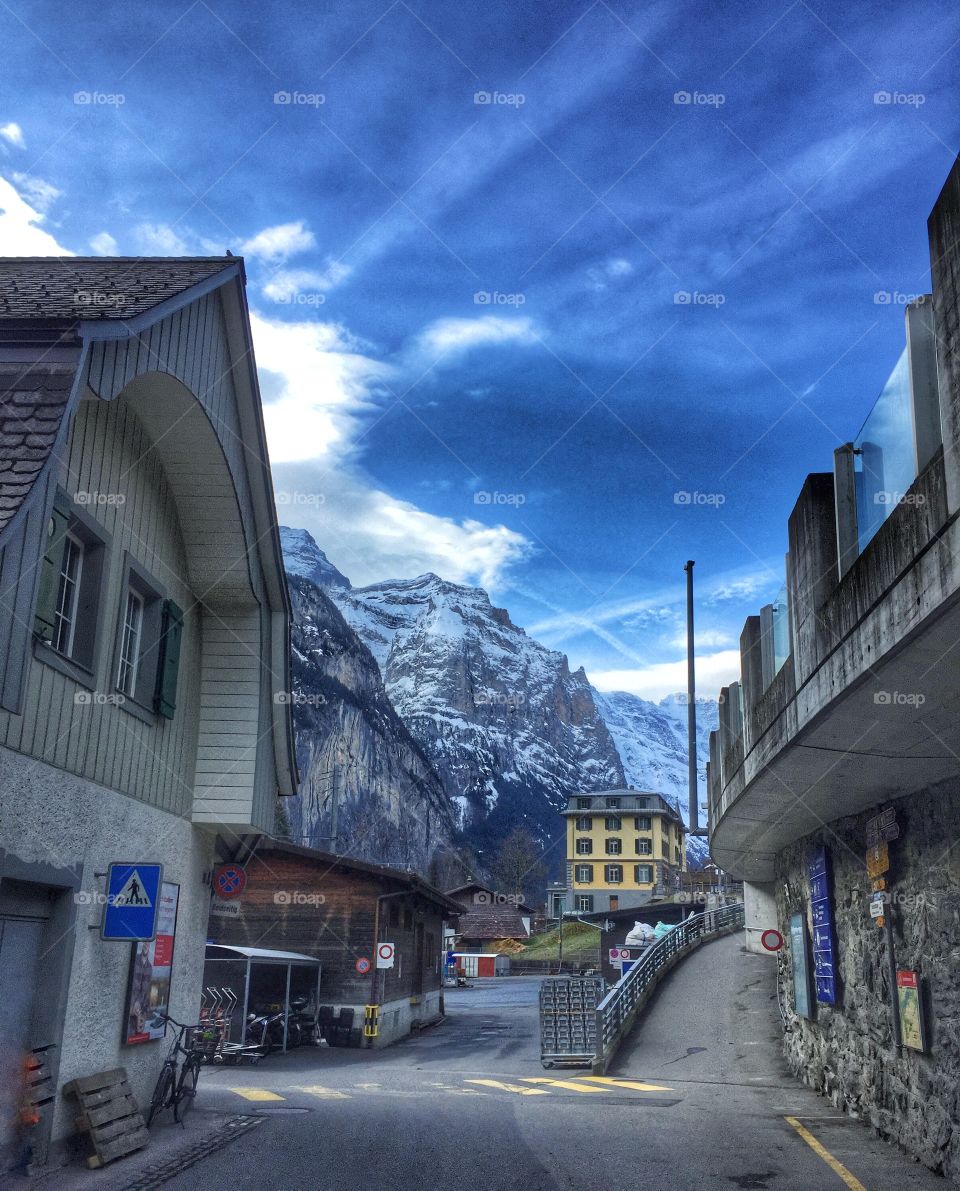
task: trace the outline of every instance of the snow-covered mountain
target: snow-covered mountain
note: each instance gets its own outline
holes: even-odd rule
[[[304,578],[321,587],[350,589],[351,585],[349,579],[330,563],[325,554],[306,530],[281,526],[279,532],[286,574]]]
[[[677,807],[686,822],[688,817],[687,718],[687,699],[685,694],[670,694],[657,704],[627,692],[597,692],[596,699],[599,709],[613,737],[623,763],[628,785],[662,792]],[[718,704],[713,700],[697,698],[697,743],[699,800],[701,807],[706,798],[705,766],[709,756],[709,733],[718,727]],[[688,862],[700,868],[708,855],[706,840],[698,836],[687,840]],[[706,824],[706,813],[700,809],[700,826]]]
[[[301,710],[298,720],[298,749],[309,774],[295,817],[297,829],[306,840],[322,821],[339,765],[336,758],[363,756],[366,768],[356,769],[351,780],[357,813],[371,814],[382,782],[392,823],[400,811],[399,789],[412,778],[418,804],[408,817],[406,849],[416,853],[417,822],[447,838],[451,831],[436,810],[437,789],[446,797],[456,838],[478,851],[481,865],[491,859],[501,841],[518,825],[526,826],[548,850],[552,874],[561,875],[563,825],[557,813],[572,792],[629,785],[662,792],[686,814],[686,698],[673,694],[657,704],[624,692],[599,694],[582,669],[571,672],[566,657],[528,637],[481,589],[449,583],[432,574],[354,589],[305,531],[281,529],[285,560],[297,597],[295,645],[310,656],[315,681],[343,683],[351,713],[333,717],[330,708],[314,725]],[[716,704],[698,699],[698,757],[702,781],[710,729],[716,726]],[[689,840],[689,862],[698,866],[706,856],[705,840]],[[375,763],[377,748],[403,754],[399,767]],[[423,856],[436,852],[437,838],[420,843]],[[295,653],[295,666],[303,672],[308,662]],[[450,853],[449,837],[441,845]]]
[[[545,845],[557,839],[563,827],[556,813],[575,789],[601,789],[624,784],[623,769],[612,738],[596,707],[593,690],[582,669],[571,673],[566,657],[529,638],[481,589],[457,585],[429,575],[329,593],[347,621],[377,658],[387,691],[401,719],[424,748],[454,804],[461,828],[475,848],[490,850],[521,822]]]

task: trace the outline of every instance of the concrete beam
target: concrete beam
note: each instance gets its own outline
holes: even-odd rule
[[[834,478],[829,472],[809,474],[788,522],[788,533],[792,584],[790,593],[794,622],[795,673],[798,688],[803,684],[834,645],[820,622],[820,611],[827,597],[837,585],[839,579]]]
[[[960,241],[960,158],[954,164],[928,219],[928,232],[933,292],[933,310],[940,380],[941,426],[946,479],[948,512],[952,514],[960,510],[960,272],[957,268],[957,246]]]
[[[924,469],[942,444],[940,420],[940,403],[935,330],[932,296],[925,295],[905,308],[905,326],[911,394],[911,409],[914,432],[916,475]]]
[[[847,443],[834,451],[834,469],[835,513],[839,577],[844,576],[859,556],[859,545],[855,479],[855,452],[853,443]]]
[[[752,735],[749,729],[752,709],[757,706],[766,688],[762,651],[761,616],[751,616],[746,619],[740,638],[741,674],[744,730],[747,738],[744,742],[745,750],[753,746]],[[772,615],[771,617],[771,639],[772,637]],[[772,667],[769,675],[772,679]]]

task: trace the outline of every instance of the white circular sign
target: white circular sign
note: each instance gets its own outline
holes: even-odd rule
[[[381,943],[378,947],[378,957],[383,960],[387,960],[393,958],[394,954],[394,943]]]

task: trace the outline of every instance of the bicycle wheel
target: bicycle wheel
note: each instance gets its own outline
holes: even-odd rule
[[[172,1102],[175,1078],[174,1072],[171,1066],[165,1062],[157,1081],[147,1114],[146,1123],[148,1128],[151,1124],[153,1119],[159,1112],[170,1106]]]
[[[193,1055],[185,1061],[181,1071],[174,1106],[175,1121],[181,1123],[193,1105],[196,1093],[200,1070],[201,1056]]]

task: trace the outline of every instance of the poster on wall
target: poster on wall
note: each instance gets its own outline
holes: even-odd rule
[[[920,981],[917,972],[908,970],[897,970],[897,992],[901,1029],[901,1042],[903,1046],[923,1052],[927,1049],[922,1005]]]
[[[813,849],[808,862],[808,870],[813,928],[814,976],[816,1001],[829,1005],[837,1005],[837,982],[835,966],[834,927],[834,915],[829,876],[828,851],[823,845]]]
[[[123,1039],[125,1044],[132,1045],[163,1039],[166,1031],[166,1024],[162,1016],[168,1009],[179,895],[179,884],[162,882],[155,937],[152,941],[145,941],[133,944],[130,977],[124,1024]]]
[[[807,944],[807,931],[805,917],[801,912],[790,917],[790,939],[794,994],[794,1007],[797,1014],[808,1018],[812,1017],[811,1000],[810,971]]]

